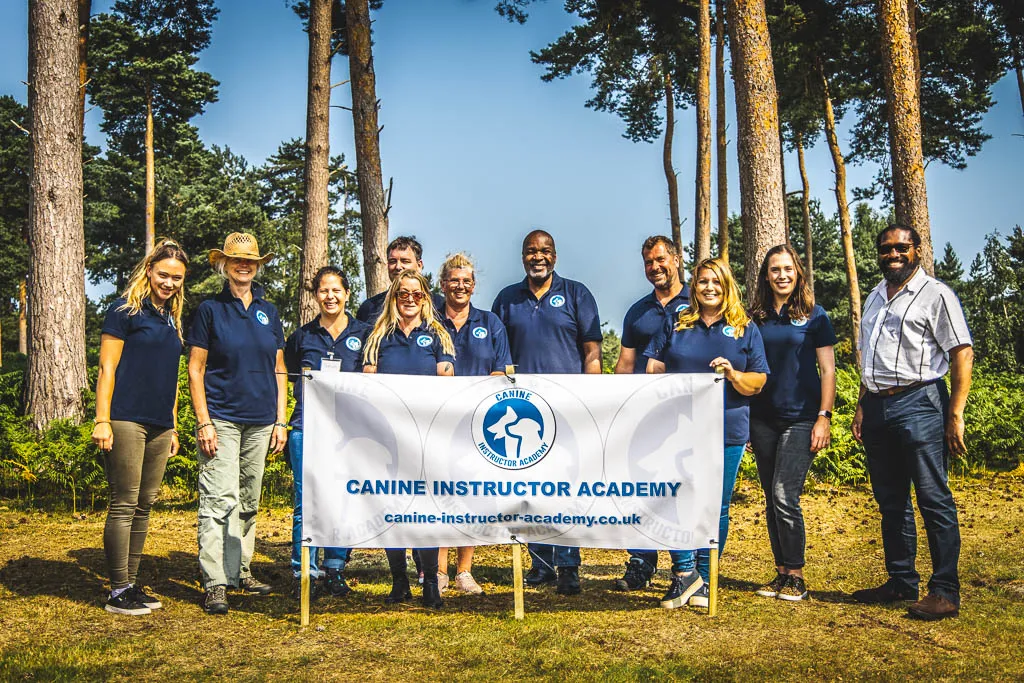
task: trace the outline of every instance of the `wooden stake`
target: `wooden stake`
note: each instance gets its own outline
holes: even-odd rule
[[[522,560],[521,545],[515,542],[512,547],[513,573],[514,599],[514,611],[516,620],[523,620],[525,616],[524,601],[524,589],[522,567]]]
[[[304,628],[309,625],[310,571],[310,548],[304,544],[301,549],[301,601],[300,624]]]
[[[717,615],[717,606],[719,551],[717,541],[712,541],[710,549],[709,576],[710,582],[709,591],[708,614],[712,618]]]

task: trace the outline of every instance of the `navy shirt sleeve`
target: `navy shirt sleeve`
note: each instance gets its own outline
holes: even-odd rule
[[[623,319],[622,328],[621,347],[635,349],[638,343],[633,330],[638,308],[638,304],[633,304],[628,310]]]
[[[815,348],[834,346],[838,340],[827,312],[819,305],[815,305],[814,310],[815,315],[813,335],[814,343]]]
[[[444,363],[446,362],[454,364],[456,360],[454,356],[445,352],[439,335],[431,330],[433,338],[434,355],[437,363]]]
[[[283,326],[279,314],[276,307],[271,307],[273,314],[272,324],[278,350],[285,348],[285,340],[283,330]]]
[[[591,292],[586,288],[581,286],[577,292],[576,313],[578,322],[580,343],[587,342],[601,342],[603,337],[601,331],[600,319],[596,301]]]
[[[663,362],[667,345],[671,332],[670,326],[667,323],[660,331],[653,335],[643,353],[645,357],[661,361]]]
[[[124,303],[124,299],[118,299],[108,307],[103,326],[102,333],[111,335],[125,341],[131,329],[131,324],[130,317],[127,310],[118,310]]]
[[[209,301],[204,301],[198,308],[188,335],[186,341],[187,345],[209,350],[210,345],[210,336],[212,325],[212,308]]]
[[[284,356],[287,372],[291,374],[296,374],[300,372],[301,368],[301,339],[304,331],[299,327],[288,339],[285,346]],[[295,381],[300,382],[302,378],[296,378]]]
[[[368,298],[362,302],[357,310],[356,319],[362,322],[370,322],[369,319],[372,308],[371,300]]]
[[[512,365],[512,361],[508,339],[507,332],[501,320],[492,313],[488,313],[490,325],[492,331],[494,348],[494,360],[492,372],[505,372],[507,367]]]
[[[770,372],[762,337],[758,326],[752,321],[745,327],[744,336],[750,338],[746,345],[747,365],[743,371],[770,374]]]

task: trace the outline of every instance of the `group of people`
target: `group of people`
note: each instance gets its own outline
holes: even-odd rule
[[[199,465],[198,545],[206,612],[219,615],[228,612],[227,589],[266,595],[272,587],[253,576],[250,568],[265,457],[287,448],[294,479],[292,571],[299,575],[302,514],[302,382],[294,383],[295,409],[287,423],[287,381],[304,369],[439,376],[505,374],[510,365],[521,373],[601,373],[601,333],[597,302],[584,284],[557,275],[555,241],[548,232],[534,229],[522,242],[523,280],[501,289],[488,312],[471,304],[476,284],[473,264],[463,253],[448,257],[439,272],[443,296],[433,295],[422,271],[422,247],[413,237],[397,237],[387,248],[390,288],[362,303],[355,318],[346,313],[350,291],[346,273],[328,265],[311,282],[320,313],[285,340],[280,319],[255,280],[273,254],[261,254],[253,236],[235,232],[208,259],[225,280],[222,291],[199,305],[187,336],[181,331],[182,287],[189,259],[176,243],[165,239],[138,265],[124,293],[108,310],[102,336],[94,440],[105,451],[110,497],[104,540],[111,590],[105,609],[120,614],[145,614],[161,604],[139,584],[137,573],[152,507],[167,459],[179,449],[176,428],[177,367],[183,344],[189,345],[188,375],[195,415]],[[787,244],[771,248],[762,262],[749,310],[726,261],[708,258],[694,265],[688,287],[682,275],[678,247],[666,236],[652,236],[640,247],[645,274],[654,289],[626,312],[616,373],[717,372],[726,380],[724,470],[718,544],[723,551],[728,535],[730,502],[744,448],[752,446],[766,502],[766,518],[774,572],[756,594],[793,602],[808,598],[804,569],[805,533],[800,498],[814,454],[829,445],[836,389],[833,327],[825,310],[816,303],[797,253]],[[971,337],[955,294],[920,268],[920,239],[915,231],[892,225],[878,234],[876,246],[883,279],[867,299],[861,332],[863,379],[852,431],[864,443],[874,494],[880,508],[888,581],[880,587],[855,592],[852,598],[869,604],[911,600],[910,614],[930,620],[958,614],[959,528],[947,478],[948,455],[963,452],[963,415],[971,374]],[[671,584],[660,601],[661,607],[708,606],[710,552],[706,549],[671,551]],[[530,543],[529,587],[553,584],[560,595],[580,594],[580,548]],[[449,583],[447,547],[414,549],[424,606],[440,608]],[[343,575],[350,549],[310,549],[315,594],[346,595],[351,591]],[[911,482],[927,529],[934,570],[925,599],[919,598]],[[633,548],[616,589],[630,591],[648,587],[657,570],[657,551]],[[392,576],[388,604],[412,598],[404,547],[385,551]],[[454,589],[475,594],[483,591],[472,575],[473,547],[457,548]],[[952,367],[952,393],[947,392],[943,376]]]

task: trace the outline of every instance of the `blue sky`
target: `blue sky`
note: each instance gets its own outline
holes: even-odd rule
[[[557,238],[559,273],[587,284],[597,297],[603,319],[619,330],[626,307],[650,289],[643,275],[638,246],[647,235],[670,231],[660,144],[632,143],[622,137],[623,123],[614,116],[583,107],[591,92],[585,76],[545,84],[528,54],[560,36],[572,23],[557,0],[536,4],[526,26],[508,24],[493,11],[494,0],[387,0],[375,17],[374,53],[379,97],[383,172],[394,181],[390,234],[414,234],[425,244],[424,265],[435,272],[447,252],[467,250],[478,262],[477,306],[487,308],[499,288],[523,277],[518,248],[525,233],[536,226],[546,229]],[[304,135],[307,42],[298,20],[282,0],[222,0],[211,46],[201,56],[199,66],[220,81],[220,100],[194,121],[205,143],[225,145],[258,165],[284,140]],[[985,129],[993,137],[962,173],[932,164],[927,173],[932,230],[937,250],[948,240],[967,265],[981,246],[985,234],[998,230],[1005,233],[1024,220],[1020,175],[1024,149],[1024,124],[1014,79],[1008,76],[995,86],[996,105],[985,118]],[[27,4],[8,0],[0,12],[0,91],[24,101],[27,60]],[[694,110],[678,111],[674,158],[679,180],[684,239],[693,238]],[[827,213],[834,212],[831,160],[821,141],[806,155],[811,188]],[[331,149],[355,165],[350,114],[332,108]],[[733,106],[730,98],[730,211],[739,211]],[[876,169],[868,166],[850,168],[849,187],[868,183]],[[87,116],[88,141],[101,145],[98,109]],[[787,161],[787,181],[796,188],[799,176],[794,153]],[[334,88],[333,104],[351,105],[348,87]],[[333,81],[347,80],[347,59],[334,64]],[[107,9],[109,1],[94,0],[94,13]]]

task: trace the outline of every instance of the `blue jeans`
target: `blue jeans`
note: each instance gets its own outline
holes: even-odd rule
[[[729,509],[741,459],[746,445],[727,445],[724,450],[724,461],[722,499],[719,526],[718,543],[719,553],[724,552],[729,526]],[[702,578],[707,582],[710,576],[710,553],[708,549],[698,550],[676,550],[670,551],[673,572],[688,572],[696,568]]]
[[[918,591],[920,577],[915,567],[917,540],[917,532],[910,492],[912,483],[926,530],[933,572],[928,584],[929,591],[959,605],[958,563],[960,547],[960,534],[956,507],[948,483],[945,425],[948,403],[948,392],[944,382],[940,381],[888,397],[866,394],[861,402],[863,413],[862,434],[873,492],[882,516],[881,526],[886,568],[890,578],[909,590]]]
[[[643,562],[647,570],[653,572],[657,569],[658,553],[656,550],[636,549],[629,549],[630,559],[637,559]]]
[[[294,429],[289,433],[288,446],[288,452],[293,474],[294,488],[294,497],[291,566],[294,577],[301,574],[302,504],[303,431]],[[323,565],[325,569],[343,569],[351,553],[351,549],[341,548],[324,548],[324,556]],[[318,560],[318,548],[310,546],[310,575],[314,577],[318,576],[320,572]]]
[[[548,570],[559,567],[579,567],[581,563],[580,548],[536,543],[529,543],[528,548],[533,566]]]

